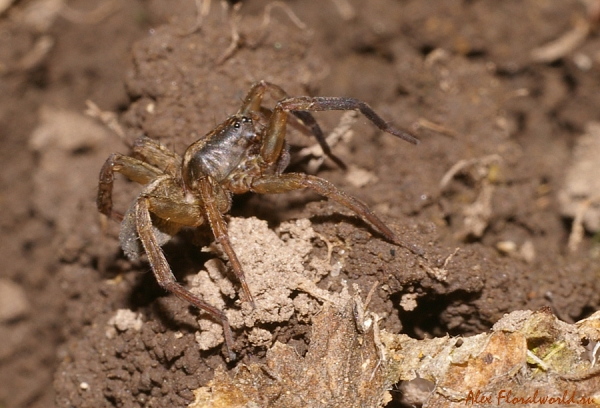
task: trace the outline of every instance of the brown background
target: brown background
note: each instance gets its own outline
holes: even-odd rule
[[[270,24],[262,26],[266,1],[243,1],[237,26],[242,39],[236,52],[224,55],[231,41],[231,21],[216,1],[199,31],[187,35],[197,13],[193,1],[131,1],[100,4],[90,0],[59,1],[17,1],[0,19],[0,171],[2,319],[0,323],[0,407],[40,407],[59,406],[186,406],[192,398],[191,391],[209,381],[215,367],[225,365],[220,349],[200,353],[194,339],[197,312],[159,290],[146,264],[128,262],[119,251],[114,222],[104,226],[93,205],[99,168],[110,152],[128,150],[118,137],[80,116],[89,98],[103,110],[119,113],[128,141],[143,133],[179,151],[237,109],[240,99],[255,80],[266,79],[296,94],[353,96],[369,103],[385,118],[416,133],[422,142],[417,148],[378,132],[362,118],[357,122],[352,140],[333,149],[347,162],[373,174],[377,180],[360,187],[329,162],[317,174],[365,201],[405,240],[424,248],[430,266],[443,267],[449,275],[444,283],[434,277],[406,250],[391,245],[341,207],[304,192],[274,197],[238,197],[232,215],[259,217],[274,227],[284,220],[309,216],[317,233],[343,241],[350,249],[341,276],[367,293],[375,282],[379,283],[369,307],[385,318],[382,328],[419,337],[481,333],[508,311],[549,306],[559,318],[573,322],[598,309],[598,239],[587,234],[576,253],[566,251],[572,221],[562,217],[556,196],[563,186],[573,147],[588,122],[599,119],[600,43],[594,29],[597,4],[572,0],[526,2],[390,0],[350,1],[356,15],[349,17],[332,2],[284,2],[307,27],[297,27],[281,9],[272,10]],[[210,256],[199,252],[192,240],[207,246],[211,239],[184,234],[165,249],[179,279],[199,269]],[[531,51],[566,34],[579,24],[593,27],[587,37],[550,62],[534,62]],[[481,237],[466,233],[463,211],[478,198],[486,182],[494,188]],[[112,339],[105,335],[107,320],[121,307],[141,312],[146,323],[140,333],[125,332]],[[301,353],[307,347],[310,325],[294,320],[272,329],[278,341],[294,344]],[[458,162],[496,154],[502,158],[495,165],[466,168],[440,192],[440,180]],[[236,333],[236,349],[247,360],[264,358],[264,348],[246,347],[245,332]],[[120,181],[120,208],[138,191],[133,184]],[[405,294],[416,294],[418,308],[408,312],[398,305]],[[318,114],[325,131],[333,129],[339,114]],[[508,255],[498,250],[498,242],[513,242],[517,249]],[[339,278],[326,278],[320,285],[339,291]],[[323,257],[328,248],[316,240],[314,256]],[[150,102],[156,107],[151,116],[146,108]],[[341,259],[340,248],[334,250],[334,259]],[[184,336],[174,343],[175,331]]]

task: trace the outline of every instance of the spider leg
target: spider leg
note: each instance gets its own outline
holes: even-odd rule
[[[254,84],[253,85],[245,98],[243,104],[238,113],[247,115],[253,112],[261,112],[261,106],[263,97],[266,91],[276,100],[289,99],[289,95],[280,87],[274,84],[265,81],[261,81]],[[330,146],[327,143],[325,136],[321,128],[312,114],[308,112],[299,110],[291,110],[291,113],[303,124],[308,127],[322,149],[324,154],[337,164],[342,169],[348,168],[343,161],[332,153]]]
[[[382,119],[368,104],[357,99],[342,97],[307,97],[294,97],[281,100],[277,105],[275,110],[280,109],[284,111],[316,111],[339,110],[358,110],[368,119],[380,129],[413,144],[418,144],[419,140],[409,133],[405,131],[395,128]]]
[[[291,111],[291,113],[299,119],[303,124],[309,128],[317,140],[324,154],[327,156],[339,166],[342,170],[346,170],[347,168],[346,164],[339,157],[335,156],[328,145],[324,134],[313,115],[308,112],[304,111]]]
[[[415,245],[407,243],[397,237],[395,233],[390,230],[381,219],[379,219],[371,209],[361,201],[349,195],[338,189],[331,183],[324,179],[302,173],[286,173],[279,175],[266,175],[253,181],[251,191],[263,194],[283,193],[288,191],[306,188],[310,188],[321,195],[331,199],[348,208],[354,212],[364,220],[372,225],[390,241],[407,249],[417,255],[423,256],[423,250]]]
[[[99,178],[99,183],[97,199],[97,206],[99,211],[109,217],[119,221],[123,221],[123,216],[120,212],[113,211],[112,194],[114,179],[114,173],[117,172],[122,174],[131,180],[141,184],[146,184],[163,173],[160,169],[142,161],[119,153],[112,153],[101,168]]]
[[[239,114],[248,115],[253,112],[260,112],[263,98],[265,93],[267,91],[277,99],[287,98],[287,95],[283,89],[273,84],[264,81],[260,81],[253,84],[244,99],[243,103],[238,112]]]
[[[142,136],[135,140],[132,146],[132,150],[134,157],[139,158],[153,166],[160,168],[164,172],[174,177],[180,176],[182,157],[176,153],[168,149],[162,144],[155,140],[145,136]]]
[[[279,101],[275,107],[269,121],[261,149],[260,154],[264,161],[269,165],[275,163],[284,146],[288,113],[298,111],[354,110],[358,110],[380,129],[404,140],[417,145],[420,141],[407,132],[396,128],[390,125],[377,115],[369,105],[357,99],[340,97],[293,97]]]
[[[220,243],[228,257],[234,272],[241,284],[243,292],[246,298],[245,300],[249,301],[252,307],[255,308],[255,303],[253,297],[246,281],[244,273],[240,262],[233,248],[228,235],[227,226],[219,209],[219,204],[216,195],[216,188],[207,177],[199,179],[198,186],[206,213],[206,217],[215,237],[216,241]]]
[[[135,217],[138,235],[146,253],[150,264],[157,281],[162,288],[183,300],[208,313],[220,322],[223,326],[225,342],[228,352],[229,361],[235,360],[236,356],[233,351],[233,338],[231,328],[227,316],[220,310],[199,298],[179,284],[176,280],[158,242],[153,232],[152,226],[152,222],[149,209],[149,199],[145,197],[141,197],[135,204]]]

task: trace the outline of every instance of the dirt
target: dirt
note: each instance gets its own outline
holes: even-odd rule
[[[350,2],[351,9],[337,7],[345,2],[285,2],[286,9],[261,0],[244,1],[236,14],[215,1],[198,29],[194,1],[116,2],[30,0],[15,2],[0,17],[0,144],[1,258],[7,261],[0,274],[0,407],[91,407],[186,406],[194,400],[193,391],[209,383],[217,369],[231,371],[242,364],[262,361],[275,341],[291,346],[302,356],[310,347],[311,319],[331,297],[356,287],[364,297],[374,288],[367,308],[382,317],[380,329],[417,338],[478,334],[491,328],[506,312],[546,307],[569,324],[591,314],[600,302],[597,219],[598,192],[571,187],[580,180],[594,180],[578,162],[581,140],[599,119],[600,41],[595,31],[599,5],[592,1],[556,0],[543,2],[425,1],[421,0]],[[289,126],[294,171],[312,172],[366,202],[404,241],[423,249],[423,257],[392,243],[345,208],[305,191],[269,196],[245,195],[236,197],[231,214],[232,224],[255,217],[268,223],[242,234],[242,247],[260,241],[257,231],[267,227],[273,235],[262,248],[278,253],[295,238],[289,225],[311,225],[294,265],[314,286],[304,291],[280,276],[288,307],[267,318],[236,325],[234,349],[240,360],[227,363],[217,323],[159,288],[145,260],[129,262],[118,247],[118,224],[101,218],[94,205],[99,170],[111,152],[129,153],[127,144],[144,134],[179,152],[237,110],[250,85],[259,79],[277,83],[291,95],[349,96],[366,101],[386,120],[413,133],[422,141],[417,147],[381,132],[360,115],[332,150],[351,168],[345,173],[329,160],[297,156],[302,148],[315,144],[298,126]],[[205,229],[199,233],[184,231],[164,247],[176,277],[190,288],[198,282],[233,316],[248,307],[238,301],[239,285],[229,272],[225,280],[207,266],[226,261]],[[105,112],[114,112],[124,133],[122,138],[98,120],[83,115],[88,99]],[[124,211],[141,188],[119,177],[115,189],[115,207]],[[339,125],[340,113],[315,114],[327,134]],[[556,40],[572,32],[579,38],[556,52]],[[402,395],[398,392],[387,406],[402,406]],[[240,33],[240,42],[231,50],[232,32]]]

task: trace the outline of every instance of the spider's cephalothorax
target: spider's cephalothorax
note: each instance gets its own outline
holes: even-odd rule
[[[122,222],[120,234],[121,246],[128,257],[135,259],[145,253],[160,286],[184,300],[207,312],[222,323],[229,359],[234,359],[232,334],[227,317],[222,311],[199,298],[178,283],[174,277],[160,247],[184,226],[196,227],[208,223],[217,241],[221,244],[242,287],[243,299],[254,304],[243,270],[230,242],[224,217],[231,207],[231,196],[249,191],[262,194],[281,193],[297,189],[308,188],[345,206],[371,224],[390,241],[418,253],[418,248],[404,243],[362,202],[342,192],[326,180],[302,173],[283,173],[289,162],[289,154],[285,140],[288,115],[292,114],[309,127],[327,156],[344,168],[343,162],[333,155],[320,128],[310,112],[330,110],[358,110],[383,131],[415,144],[419,141],[408,133],[390,126],[365,103],[355,99],[338,97],[288,97],[282,89],[275,85],[262,81],[253,85],[237,114],[230,117],[203,138],[190,145],[182,157],[152,139],[143,136],[134,143],[132,156],[113,153],[101,168],[97,204],[100,212]],[[112,191],[115,171],[145,186],[124,215],[112,210]],[[265,91],[279,100],[272,111],[264,110],[261,105]]]

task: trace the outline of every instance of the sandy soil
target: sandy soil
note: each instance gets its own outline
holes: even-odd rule
[[[482,333],[511,310],[549,308],[563,321],[572,322],[597,311],[600,300],[598,218],[598,137],[600,69],[600,42],[595,31],[600,6],[595,1],[557,0],[543,2],[485,1],[374,0],[364,9],[359,1],[321,3],[288,1],[285,8],[269,6],[268,0],[244,1],[236,14],[215,2],[199,29],[194,30],[197,11],[193,0],[112,2],[31,0],[16,2],[0,15],[0,144],[1,258],[7,261],[0,276],[0,407],[96,407],[187,406],[193,399],[192,391],[209,382],[217,368],[233,370],[237,364],[264,360],[267,349],[276,341],[293,346],[302,355],[308,349],[312,316],[342,291],[357,288],[365,296],[374,288],[368,308],[383,317],[381,329],[418,338]],[[239,285],[228,271],[227,262],[207,231],[184,231],[164,247],[176,278],[225,309],[234,323],[237,362],[226,363],[219,326],[188,305],[160,290],[145,260],[130,262],[118,247],[119,224],[101,218],[94,206],[99,169],[111,152],[129,153],[127,144],[146,134],[179,153],[236,111],[252,82],[263,79],[280,85],[291,95],[351,96],[365,101],[387,120],[418,135],[421,145],[413,146],[381,132],[360,115],[332,150],[350,166],[345,173],[330,161],[298,156],[302,148],[315,144],[294,125],[288,132],[297,171],[313,172],[367,203],[403,240],[424,249],[422,257],[392,243],[345,208],[305,191],[273,196],[236,196],[230,222],[240,252],[262,249],[242,259],[258,298],[256,315],[238,300]],[[84,115],[88,99],[105,112],[114,112],[124,134],[120,137],[98,120]],[[115,206],[123,212],[141,188],[118,177],[115,189]],[[317,118],[328,134],[339,124],[340,113],[318,113]],[[290,262],[254,265],[252,260],[290,253]],[[399,392],[387,406],[402,406]],[[240,34],[237,46],[231,50],[232,32]]]

